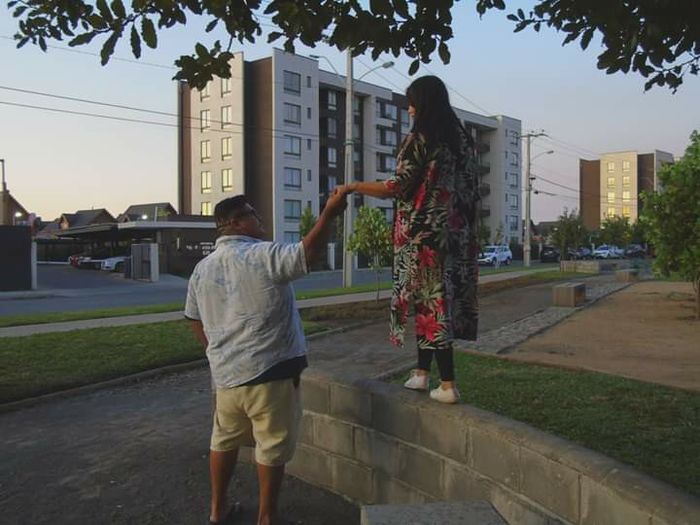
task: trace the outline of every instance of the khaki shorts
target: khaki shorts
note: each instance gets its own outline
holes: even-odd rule
[[[255,446],[255,458],[257,463],[268,466],[279,466],[291,461],[295,451],[301,418],[300,386],[294,386],[294,380],[290,378],[261,384],[216,390],[216,409],[214,415],[210,449],[214,451],[228,451],[243,446]]]

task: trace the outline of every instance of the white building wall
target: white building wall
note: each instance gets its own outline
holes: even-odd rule
[[[319,216],[319,188],[318,175],[319,171],[318,66],[315,60],[274,49],[272,64],[273,71],[272,76],[274,84],[273,94],[273,195],[274,223],[272,233],[273,239],[280,242],[285,241],[285,232],[287,232],[287,240],[292,240],[289,236],[299,232],[299,220],[285,219],[285,201],[300,201],[302,211],[310,204],[314,216]],[[285,187],[284,167],[301,169],[301,187],[297,189]],[[284,71],[300,74],[300,93],[286,92],[284,88]],[[301,125],[296,125],[285,121],[285,103],[301,106]],[[285,153],[285,140],[286,135],[299,138],[301,142],[301,151],[299,157]],[[311,108],[311,118],[308,117],[308,108]],[[311,169],[311,181],[307,176]]]
[[[230,92],[222,92],[222,79],[214,78],[208,85],[208,95],[195,90],[190,91],[192,114],[192,121],[185,124],[191,127],[192,139],[191,144],[192,174],[191,186],[192,204],[192,213],[199,215],[202,211],[202,203],[209,203],[212,214],[216,204],[225,198],[245,193],[244,118],[245,114],[244,93],[244,53],[236,53],[230,63],[232,77],[228,81]],[[200,115],[202,110],[210,110],[210,128],[201,131]],[[202,190],[202,172],[211,172],[211,190]],[[201,154],[201,141],[209,141],[210,149],[210,158],[203,160]],[[222,143],[223,138],[229,138],[231,143],[231,155],[223,158]],[[223,184],[223,170],[231,170],[232,184],[224,190]],[[223,123],[222,108],[226,106],[230,106],[231,118],[230,124]]]

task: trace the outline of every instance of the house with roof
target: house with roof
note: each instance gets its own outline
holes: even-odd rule
[[[131,222],[143,220],[155,221],[176,215],[177,211],[169,202],[160,202],[158,203],[153,203],[137,204],[129,206],[124,212],[118,215],[116,220],[118,223]]]

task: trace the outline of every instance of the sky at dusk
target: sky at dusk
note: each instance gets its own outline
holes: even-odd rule
[[[177,206],[176,90],[172,63],[181,53],[189,53],[198,40],[209,43],[223,34],[204,34],[205,21],[193,19],[187,27],[160,33],[158,50],[144,50],[141,64],[113,59],[105,68],[99,65],[99,45],[78,48],[81,52],[67,51],[65,44],[54,43],[47,54],[29,45],[18,51],[10,38],[15,30],[15,23],[4,4],[0,9],[0,155],[5,161],[9,191],[27,208],[48,220],[79,209],[105,207],[115,215],[134,203],[169,201]],[[598,44],[594,41],[585,53],[576,43],[561,47],[562,36],[551,30],[512,34],[513,24],[505,19],[508,12],[492,11],[480,20],[471,2],[458,3],[453,28],[456,36],[451,42],[452,62],[445,66],[437,58],[417,74],[438,74],[451,88],[452,105],[482,114],[504,114],[522,120],[524,131],[544,129],[552,138],[535,140],[533,155],[552,149],[555,154],[538,156],[533,165],[536,189],[556,194],[533,196],[533,220],[554,220],[563,208],[578,208],[578,158],[609,151],[661,149],[681,156],[693,129],[700,129],[700,78],[689,76],[675,95],[664,87],[643,92],[643,79],[635,74],[609,76],[595,68]],[[403,91],[409,82],[406,76],[410,60],[385,56],[378,61],[395,60],[395,67],[367,75],[364,80]],[[344,54],[320,44],[315,50],[298,45],[296,53],[325,55],[342,74],[345,66]],[[17,89],[85,99],[164,113],[160,114],[115,108],[24,93]],[[243,51],[248,61],[270,55],[271,47],[263,36],[259,44],[234,47],[234,51]],[[369,55],[355,60],[356,78],[374,66]],[[127,122],[52,111],[56,109],[134,119]],[[118,45],[114,56],[133,60],[127,38]],[[38,106],[44,109],[14,106],[5,103]]]

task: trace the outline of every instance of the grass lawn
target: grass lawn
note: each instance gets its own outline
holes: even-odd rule
[[[626,463],[695,495],[700,495],[700,393],[688,391],[602,374],[521,363],[495,357],[458,353],[455,357],[456,375],[465,403],[506,416],[567,439]],[[400,377],[393,381],[401,384],[405,378]],[[432,383],[438,384],[435,375]]]
[[[7,402],[123,376],[166,365],[188,362],[204,357],[204,351],[196,341],[186,320],[161,323],[61,332],[0,339],[0,403]],[[309,334],[325,330],[324,325],[316,322],[304,321],[305,333]]]

